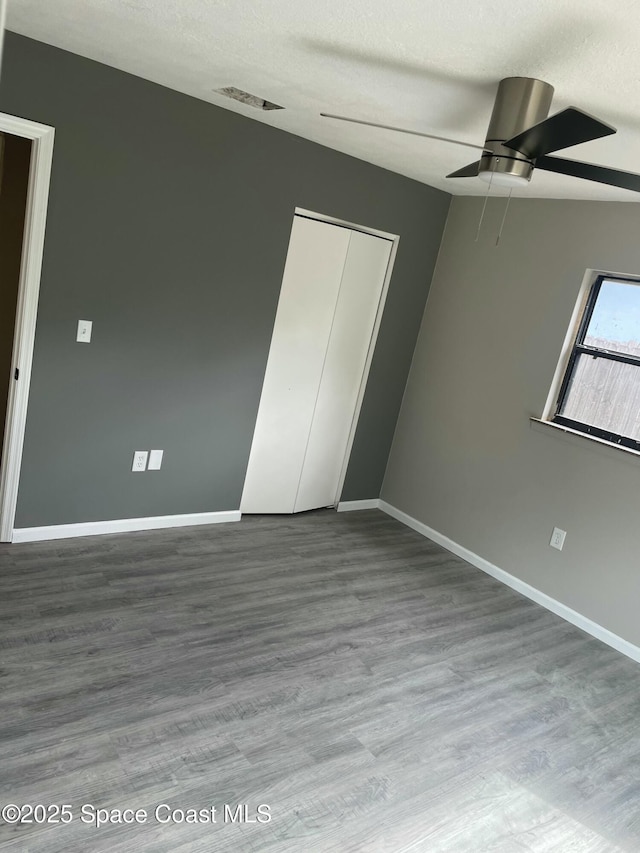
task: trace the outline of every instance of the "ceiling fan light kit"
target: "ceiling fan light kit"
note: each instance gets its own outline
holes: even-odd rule
[[[504,158],[496,157],[490,159],[489,167],[480,167],[477,176],[486,183],[490,185],[500,186],[509,188],[524,187],[529,183],[533,169],[529,164],[515,166],[505,162]]]

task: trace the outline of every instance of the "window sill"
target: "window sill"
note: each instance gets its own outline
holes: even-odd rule
[[[529,417],[531,429],[549,434],[549,429],[560,437],[566,437],[566,439],[573,443],[573,435],[581,440],[585,448],[603,451],[607,454],[613,454],[619,461],[623,458],[620,454],[630,455],[637,458],[640,457],[640,452],[579,431],[559,424],[533,417]]]

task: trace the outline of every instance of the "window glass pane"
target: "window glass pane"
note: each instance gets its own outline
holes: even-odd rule
[[[590,355],[580,354],[577,359],[572,378],[559,415],[640,441],[640,367],[604,358],[595,358]]]
[[[603,280],[584,341],[585,345],[640,356],[640,285]]]

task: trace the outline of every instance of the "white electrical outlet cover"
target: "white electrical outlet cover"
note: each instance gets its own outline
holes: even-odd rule
[[[566,531],[562,530],[559,528],[555,527],[553,531],[552,536],[550,542],[550,546],[562,551],[566,535]]]
[[[161,468],[163,456],[163,450],[151,450],[149,457],[148,470],[160,470]]]
[[[89,343],[91,339],[92,325],[92,321],[88,320],[79,320],[78,322],[76,342],[82,342]]]
[[[133,457],[132,472],[145,472],[147,465],[148,451],[135,451]]]

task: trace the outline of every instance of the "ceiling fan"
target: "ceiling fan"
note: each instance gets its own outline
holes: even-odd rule
[[[325,117],[406,133],[474,148],[482,151],[480,159],[448,175],[447,178],[478,177],[489,183],[513,188],[527,185],[535,168],[640,192],[640,175],[584,162],[548,156],[553,152],[615,133],[615,128],[575,107],[570,107],[548,117],[554,90],[550,84],[534,78],[510,77],[500,81],[484,145],[480,146],[431,134],[325,113],[320,114]]]

